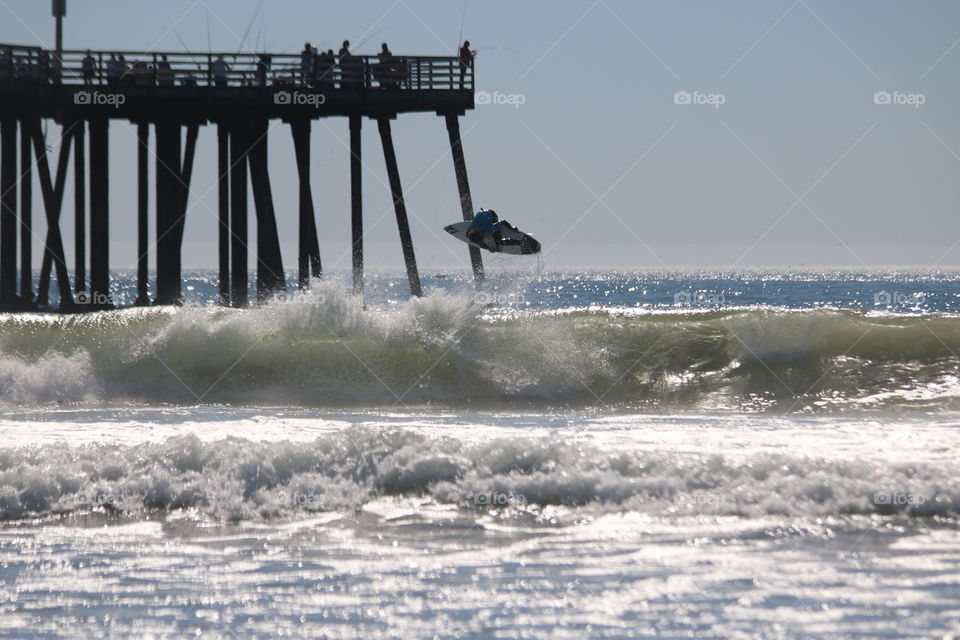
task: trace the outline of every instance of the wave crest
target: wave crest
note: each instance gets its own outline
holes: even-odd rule
[[[0,399],[16,405],[98,400],[135,402],[277,404],[337,407],[435,404],[441,406],[616,406],[640,409],[820,410],[885,409],[960,410],[960,318],[941,316],[883,316],[843,310],[738,309],[686,314],[605,310],[500,313],[474,306],[468,298],[438,295],[369,311],[335,285],[321,285],[311,293],[246,311],[203,306],[178,309],[136,309],[78,317],[10,316],[0,317]]]

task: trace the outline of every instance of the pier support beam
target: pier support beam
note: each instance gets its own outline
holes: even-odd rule
[[[351,159],[350,163],[351,181],[351,219],[353,290],[355,295],[362,295],[364,288],[362,192],[362,146],[361,142],[362,120],[361,116],[349,116]]]
[[[286,291],[285,279],[269,176],[267,142],[269,125],[267,119],[257,119],[249,122],[248,138],[250,142],[248,159],[257,220],[257,269],[256,280],[258,301],[263,302],[278,293]]]
[[[454,114],[447,114],[445,118],[451,149],[463,217],[464,221],[471,221],[473,217],[473,207],[462,145],[458,116]],[[479,248],[472,246],[468,246],[472,269],[476,286],[479,288],[484,279],[484,272],[482,258]]]
[[[155,123],[156,187],[156,294],[155,305],[172,305],[180,303],[180,281],[176,226],[176,220],[181,203],[180,167],[181,149],[180,126],[176,121],[159,121]]]
[[[20,158],[21,172],[19,181],[21,210],[20,219],[20,300],[21,308],[34,308],[32,260],[32,170],[31,149],[32,145],[30,132],[26,122],[21,120],[20,141]]]
[[[181,196],[174,225],[175,230],[177,253],[177,271],[179,280],[181,269],[182,246],[185,230],[186,215],[189,205],[190,187],[199,128],[198,124],[192,123],[187,126],[186,137],[186,142],[183,154],[183,161],[179,165],[179,173],[178,188]]]
[[[86,154],[85,129],[87,123],[83,120],[77,120],[73,123],[74,143],[74,216],[75,238],[74,247],[75,255],[74,292],[80,292],[86,290]]]
[[[244,307],[248,303],[247,240],[247,144],[243,126],[237,122],[231,126],[230,141],[230,154],[231,234],[231,275],[230,279],[231,291],[231,302],[234,307]]]
[[[49,285],[51,268],[56,268],[60,305],[60,309],[66,311],[74,309],[74,299],[71,292],[59,223],[71,144],[76,133],[65,127],[61,135],[60,151],[55,182],[51,177],[45,140],[42,132],[39,118],[31,118],[26,123],[32,139],[40,187],[44,206],[47,229],[37,295],[37,305],[46,306],[49,301]]]
[[[226,306],[230,304],[230,160],[230,135],[229,128],[223,123],[217,123],[218,145],[218,216],[219,220],[218,233],[218,256],[219,276],[218,280],[220,304]]]
[[[390,125],[390,117],[379,117],[378,124],[397,221],[400,238],[411,294],[417,297],[421,296],[422,292],[402,189]]]
[[[310,141],[311,121],[307,119],[295,119],[290,122],[291,131],[293,138],[298,169],[299,187],[299,239],[298,262],[298,285],[301,290],[308,286],[311,275],[317,278],[322,277],[322,272],[314,208],[310,183],[310,155],[311,145]]]
[[[138,212],[137,235],[137,296],[135,302],[136,306],[150,306],[148,265],[149,243],[148,229],[149,225],[149,123],[143,122],[137,124],[138,148]]]
[[[90,242],[91,263],[90,274],[90,306],[92,310],[114,308],[109,296],[109,157],[108,120],[104,117],[90,121]]]
[[[156,305],[182,305],[182,246],[198,129],[198,125],[190,124],[187,128],[186,143],[181,161],[181,134],[179,121],[158,121],[156,125],[157,175],[156,181],[157,205],[156,227],[157,231],[157,292]]]
[[[6,117],[0,123],[0,310],[15,310],[19,308],[19,300],[17,294],[17,194],[18,185],[17,160],[17,119]]]

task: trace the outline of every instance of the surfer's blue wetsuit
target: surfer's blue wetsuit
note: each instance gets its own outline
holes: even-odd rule
[[[467,231],[467,237],[472,241],[481,244],[485,244],[489,245],[488,238],[492,239],[495,247],[499,247],[503,242],[501,235],[502,226],[509,228],[514,228],[505,221],[501,221],[495,211],[481,209],[474,217]]]
[[[475,214],[468,231],[475,231],[485,235],[492,235],[499,230],[499,219],[496,213],[491,210],[482,210]]]

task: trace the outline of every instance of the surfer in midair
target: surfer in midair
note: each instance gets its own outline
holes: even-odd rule
[[[465,234],[471,242],[482,245],[495,250],[504,244],[501,231],[505,228],[518,232],[518,229],[505,220],[500,220],[497,213],[492,210],[481,209],[474,216],[470,226]]]

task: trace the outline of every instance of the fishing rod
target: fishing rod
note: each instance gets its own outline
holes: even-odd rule
[[[367,36],[364,40],[354,45],[352,49],[357,50],[370,40],[375,36],[380,33],[386,29],[386,27],[381,27],[381,28]]]
[[[495,47],[484,47],[473,50],[478,53],[485,51],[507,51],[516,54],[517,52],[516,50],[506,47],[499,46]]]
[[[456,45],[456,49],[459,53],[459,49],[463,41],[463,34],[465,22],[465,18],[467,9],[467,2],[468,1],[464,0],[464,4],[463,9],[460,26],[460,29]]]
[[[197,67],[198,72],[202,73],[202,69],[200,65],[196,60],[189,48],[184,41],[179,35],[175,28],[173,32],[191,59]]]
[[[261,0],[248,25],[241,40],[240,46],[238,49],[238,54],[241,54],[253,25],[262,8],[264,0]]]

